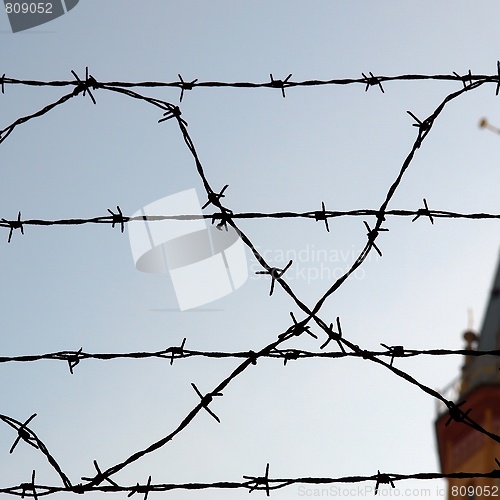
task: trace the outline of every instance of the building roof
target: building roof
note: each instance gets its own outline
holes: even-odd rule
[[[496,350],[500,348],[500,341],[499,337],[500,331],[500,260],[499,260],[491,289],[485,314],[477,342],[477,350],[481,351]],[[461,396],[465,395],[480,385],[493,384],[500,384],[499,358],[496,356],[477,356],[472,357],[467,357],[463,368]],[[466,332],[464,336],[466,338],[472,332]]]

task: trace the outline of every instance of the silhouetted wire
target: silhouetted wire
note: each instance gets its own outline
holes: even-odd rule
[[[237,376],[251,365],[255,365],[260,357],[269,356],[271,352],[277,352],[280,345],[291,338],[307,333],[315,337],[309,330],[308,323],[312,320],[328,335],[323,347],[331,340],[335,340],[345,356],[347,349],[366,360],[380,364],[446,405],[450,415],[448,423],[453,420],[469,426],[500,443],[499,436],[484,429],[469,416],[470,409],[464,411],[461,407],[465,402],[456,404],[393,365],[394,358],[405,352],[402,346],[387,346],[391,359],[389,364],[370,351],[364,350],[341,335],[340,318],[336,318],[338,332],[333,331],[333,323],[327,324],[317,315],[324,303],[364,261],[372,249],[383,255],[375,241],[381,232],[389,230],[382,226],[388,214],[387,207],[398,187],[415,154],[430,131],[435,120],[449,102],[466,92],[487,83],[497,83],[496,95],[500,87],[500,63],[497,63],[498,74],[493,76],[468,74],[464,75],[405,75],[398,77],[367,76],[363,73],[363,79],[296,82],[291,80],[291,73],[284,80],[276,79],[270,74],[270,82],[259,84],[223,84],[215,82],[186,81],[179,75],[180,81],[169,84],[146,82],[141,84],[99,83],[87,70],[84,82],[73,72],[76,80],[71,82],[39,82],[2,77],[2,91],[6,84],[17,84],[41,86],[57,86],[74,85],[74,91],[37,112],[18,120],[0,132],[0,144],[19,125],[44,114],[78,94],[87,95],[96,104],[92,90],[101,89],[120,93],[136,99],[143,100],[163,110],[165,115],[160,121],[175,120],[195,163],[196,168],[206,190],[208,201],[205,206],[212,205],[220,211],[211,219],[221,221],[218,225],[219,230],[231,225],[250,249],[271,279],[271,296],[276,283],[280,286],[307,316],[298,322],[292,312],[293,324],[274,341],[258,351],[250,351],[240,365],[211,391],[203,394],[194,383],[191,384],[200,399],[198,403],[171,433],[119,463],[103,471],[94,463],[97,474],[83,479],[89,482],[72,487],[73,491],[81,493],[97,487],[104,488],[119,487],[109,478],[131,463],[167,444],[192,421],[202,408],[219,422],[219,418],[209,407],[215,396],[223,396],[222,390]],[[436,79],[462,81],[463,88],[448,95],[430,116],[422,121],[409,111],[418,129],[417,137],[396,178],[391,186],[381,207],[373,214],[376,218],[372,227],[364,220],[367,231],[367,243],[348,271],[330,286],[312,309],[308,308],[295,294],[285,280],[287,269],[293,265],[291,260],[284,269],[274,268],[266,261],[243,231],[235,224],[233,212],[221,203],[227,184],[218,192],[210,186],[179,107],[162,100],[144,96],[124,87],[143,86],[178,86],[181,90],[181,99],[185,92],[199,86],[269,87],[280,89],[284,98],[286,88],[297,86],[362,83],[367,91],[372,86],[377,86],[383,92],[382,82],[398,80]],[[21,423],[11,419],[18,432],[18,438],[33,446],[34,442],[41,449],[39,439]],[[250,490],[263,489],[270,494],[269,463],[264,477],[251,477]],[[22,231],[25,224],[19,211],[17,220],[2,219],[3,225],[9,228],[9,241],[15,228]],[[98,221],[120,225],[122,231],[126,220],[118,206],[116,214],[108,209],[111,216]],[[439,216],[430,210],[424,198],[424,208],[410,214],[415,216],[413,220],[426,215],[433,224],[433,216]],[[20,485],[23,494],[36,496],[38,488],[34,483],[35,471],[33,471],[32,482]],[[80,360],[83,353],[81,349],[66,357],[71,373]],[[393,484],[396,476],[379,473],[375,476],[377,492],[378,484]],[[326,210],[323,202],[321,211],[313,212],[315,220],[324,220],[328,231]],[[66,488],[71,484],[61,471],[56,462],[48,460],[58,472]],[[183,352],[183,345],[175,351],[170,350],[171,362]],[[294,359],[295,351],[288,359]],[[104,481],[110,485],[100,486]],[[145,489],[145,496],[151,490]]]
[[[294,485],[326,485],[343,484],[348,485],[364,483],[376,483],[372,486],[365,487],[365,493],[379,491],[380,485],[385,484],[395,487],[394,483],[407,480],[458,479],[487,478],[500,478],[500,469],[493,469],[492,471],[483,473],[474,472],[440,473],[415,473],[411,474],[391,473],[378,473],[369,476],[365,475],[334,477],[312,477],[274,478],[267,476],[242,476],[247,481],[224,481],[195,483],[153,483],[150,475],[147,483],[130,486],[120,485],[116,483],[91,486],[87,484],[68,485],[64,487],[27,483],[22,483],[15,486],[0,488],[0,493],[30,497],[35,491],[38,497],[64,492],[81,494],[89,492],[101,492],[105,493],[118,492],[128,492],[128,498],[137,493],[142,493],[146,495],[150,492],[158,492],[180,490],[190,490],[194,491],[214,489],[225,490],[233,490],[242,489],[251,492],[256,490],[268,492],[285,488]],[[266,472],[270,471],[268,466]]]
[[[32,415],[27,421],[23,423],[8,416],[0,414],[0,419],[8,425],[17,431],[18,435],[14,443],[11,448],[10,453],[13,453],[19,441],[23,441],[40,451],[45,456],[52,467],[60,477],[65,487],[70,487],[71,483],[68,477],[63,472],[61,468],[55,459],[50,453],[45,445],[31,429],[26,426],[37,414]]]
[[[73,93],[63,96],[59,99],[53,103],[46,106],[40,110],[30,115],[27,115],[16,120],[11,124],[5,128],[0,131],[0,144],[11,134],[16,127],[33,119],[44,115],[56,107],[66,102],[73,97],[75,97]]]
[[[230,218],[226,218],[224,222],[231,225],[238,233],[243,242],[248,246],[264,269],[272,277],[271,294],[275,281],[291,296],[297,306],[308,315],[300,324],[295,323],[291,328],[300,326],[301,332],[305,331],[306,323],[313,319],[328,335],[331,329],[317,314],[324,302],[363,262],[372,248],[376,248],[380,252],[374,242],[380,231],[387,230],[381,226],[385,218],[383,214],[396,190],[415,153],[429,132],[435,119],[442,111],[447,103],[471,89],[480,86],[485,81],[472,83],[462,89],[447,96],[430,117],[423,121],[418,120],[413,114],[418,130],[418,134],[413,146],[402,167],[395,181],[391,186],[384,202],[381,207],[374,229],[369,228],[367,244],[348,272],[336,281],[317,303],[312,311],[303,303],[297,297],[283,278],[284,270],[271,267],[260,254],[247,236],[235,224]],[[346,339],[342,339],[342,343],[354,351],[363,352],[365,358],[385,366],[393,372],[430,395],[443,402],[449,409],[451,418],[457,422],[461,422],[483,433],[499,443],[500,437],[486,430],[469,417],[470,410],[464,411],[453,402],[448,401],[435,390],[422,384],[408,374],[362,350],[356,345]],[[207,404],[196,407],[173,432],[148,448],[136,453],[129,458],[104,472],[107,476],[114,474],[134,461],[166,444],[192,420],[198,411],[212,401],[211,395],[220,393],[234,378],[251,364],[259,357],[259,352],[251,359],[247,359],[206,397],[210,396]],[[184,138],[186,144],[192,155],[198,172],[207,192],[209,202],[218,208],[223,216],[232,212],[221,203],[222,194],[226,187],[219,193],[212,189],[205,175],[203,167],[197,153],[193,142],[187,130],[187,123],[181,118],[181,114],[178,110],[175,114],[169,112],[165,114],[166,119],[175,119]],[[287,337],[287,332],[278,336],[278,341],[268,345],[262,351],[277,348]]]
[[[290,79],[292,74],[283,80],[275,79],[271,74],[269,80],[262,82],[250,82],[246,81],[234,82],[212,81],[202,81],[198,79],[194,79],[188,82],[183,80],[182,76],[178,74],[179,80],[169,82],[159,81],[126,82],[122,81],[95,82],[97,89],[101,86],[119,88],[127,88],[140,87],[144,88],[167,87],[178,88],[184,96],[184,91],[189,91],[198,88],[225,88],[230,87],[244,89],[269,88],[269,89],[278,88],[329,86],[335,85],[340,86],[355,84],[361,84],[367,90],[372,86],[376,86],[383,91],[381,84],[387,82],[410,81],[422,81],[429,80],[449,82],[460,82],[465,86],[476,81],[484,81],[496,83],[500,82],[499,73],[493,75],[481,74],[473,74],[469,71],[463,75],[456,73],[425,75],[427,74],[409,74],[389,76],[374,75],[370,71],[370,78],[363,73],[357,78],[314,79],[297,81]],[[81,84],[81,80],[64,80],[44,81],[12,78],[4,75],[2,80],[3,88],[8,90],[8,85],[17,85],[41,87],[54,87],[77,86]]]
[[[13,356],[0,356],[0,363],[21,362],[32,362],[45,360],[62,361],[72,364],[73,368],[82,360],[91,360],[108,361],[118,359],[145,359],[156,358],[168,360],[170,364],[177,360],[193,358],[210,358],[214,359],[237,358],[250,358],[256,354],[252,351],[237,351],[233,352],[215,351],[204,351],[188,349],[177,346],[173,346],[162,350],[154,351],[143,351],[116,353],[94,353],[86,352],[81,349],[77,351],[66,350],[51,353]],[[314,358],[334,359],[349,357],[364,357],[368,355],[393,359],[398,358],[411,358],[419,356],[443,356],[456,355],[476,357],[489,356],[500,356],[500,350],[487,350],[481,351],[470,349],[409,349],[402,346],[388,346],[381,344],[388,348],[382,351],[366,350],[348,352],[328,351],[317,352],[293,348],[285,349],[275,349],[267,353],[261,354],[259,358],[278,359],[285,362],[290,359],[299,360]]]
[[[226,224],[229,220],[248,219],[277,219],[300,218],[319,220],[325,220],[343,217],[378,216],[381,211],[372,209],[364,209],[345,211],[324,211],[321,219],[318,219],[318,211],[303,212],[274,212],[270,213],[258,212],[226,213],[222,215],[218,212],[204,215],[194,214],[131,216],[125,216],[120,212],[115,214],[108,210],[112,215],[84,218],[56,219],[52,220],[36,219],[20,219],[20,213],[18,219],[12,220],[5,218],[0,218],[0,227],[4,227],[10,230],[9,241],[12,234],[12,230],[17,228],[21,229],[25,226],[75,226],[87,224],[106,224],[114,226],[118,223],[122,229],[124,225],[135,221],[188,220],[208,219],[214,221],[223,220]],[[474,213],[465,213],[437,210],[427,210],[425,216],[429,218],[483,220],[500,219],[500,214],[480,212]],[[396,210],[386,210],[383,216],[412,217],[413,222],[423,214],[423,209],[411,210]]]

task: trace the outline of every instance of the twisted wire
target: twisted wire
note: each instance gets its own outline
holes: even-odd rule
[[[432,129],[434,123],[448,104],[465,93],[488,83],[495,83],[497,95],[500,87],[500,63],[497,63],[497,75],[473,75],[470,71],[462,76],[455,72],[451,75],[404,75],[389,77],[362,74],[362,78],[352,79],[293,81],[291,74],[282,80],[270,76],[270,81],[262,83],[241,82],[237,83],[186,81],[180,76],[178,82],[99,82],[86,70],[85,81],[72,72],[77,80],[45,82],[2,77],[2,90],[9,85],[44,86],[74,86],[73,91],[34,113],[20,118],[0,131],[0,144],[10,135],[14,129],[28,121],[42,116],[76,96],[88,96],[95,106],[97,102],[92,91],[109,91],[144,101],[164,111],[160,122],[174,120],[192,157],[197,172],[204,186],[208,200],[205,206],[212,205],[219,211],[209,217],[220,221],[220,225],[232,226],[260,264],[264,273],[271,276],[271,296],[276,286],[280,287],[305,316],[299,321],[291,314],[293,321],[288,329],[278,334],[276,339],[260,349],[240,355],[231,352],[232,357],[242,357],[243,361],[211,391],[204,394],[192,383],[200,401],[170,433],[120,462],[102,471],[95,461],[96,475],[84,479],[86,483],[73,486],[45,447],[28,426],[5,416],[1,419],[18,431],[18,440],[39,448],[60,476],[65,490],[80,493],[94,490],[105,491],[118,491],[109,488],[120,488],[110,477],[140,458],[164,446],[188,426],[201,410],[207,411],[219,423],[219,418],[209,406],[235,378],[260,358],[267,357],[298,358],[332,354],[331,357],[356,356],[378,364],[445,404],[449,411],[451,420],[468,426],[500,443],[500,436],[485,429],[460,407],[464,404],[446,400],[440,393],[425,385],[393,364],[394,358],[408,356],[411,352],[400,346],[386,346],[386,352],[364,350],[344,336],[337,317],[337,330],[318,315],[327,300],[367,258],[370,252],[375,251],[382,256],[378,238],[382,232],[390,230],[385,225],[388,215],[412,216],[414,221],[421,216],[428,217],[433,224],[435,218],[465,218],[476,219],[499,218],[494,214],[467,214],[430,210],[424,198],[424,207],[415,211],[387,210],[389,205],[415,155]],[[251,88],[268,87],[280,90],[284,98],[286,89],[305,86],[363,84],[366,91],[374,85],[384,93],[383,83],[398,80],[440,80],[461,82],[462,88],[447,95],[430,115],[422,120],[409,111],[417,131],[417,136],[397,175],[378,210],[362,210],[346,212],[327,212],[323,202],[321,211],[301,213],[283,212],[271,214],[257,213],[235,214],[221,202],[227,185],[220,191],[215,190],[209,182],[179,107],[166,101],[143,95],[130,89],[134,87],[178,87],[181,91],[181,101],[185,92],[198,87],[229,87]],[[328,218],[347,216],[371,215],[377,217],[372,227],[364,220],[367,231],[366,244],[350,268],[330,286],[311,308],[301,301],[286,281],[286,271],[294,264],[291,260],[284,269],[273,268],[237,224],[235,220],[247,218],[282,218],[305,217],[324,221],[329,232]],[[123,357],[170,357],[171,363],[176,359],[189,356],[183,345],[154,353],[127,353],[119,355],[92,355],[82,350],[23,357],[2,357],[0,361],[33,361],[37,359],[58,359],[67,361],[71,372],[81,359],[100,356]],[[133,219],[124,216],[118,206],[116,213],[108,209],[110,216],[87,219],[69,219],[56,221],[22,220],[20,211],[14,220],[2,219],[0,226],[9,228],[9,242],[14,230],[19,229],[23,235],[25,225],[51,225],[97,223],[105,223],[122,228]],[[306,333],[317,338],[310,330],[309,322],[313,322],[328,336],[323,347],[333,339],[341,351],[337,353],[317,353],[309,355],[306,351],[278,349],[288,340]],[[264,489],[268,495],[270,490],[307,480],[270,480],[268,464],[265,476],[248,476],[249,482],[237,485],[252,490]],[[35,496],[56,492],[35,484],[35,470],[31,481],[2,492],[20,495]],[[359,479],[376,481],[376,494],[379,484],[392,484],[397,480],[407,478],[392,474],[381,474],[379,470],[377,475]],[[430,475],[434,477],[499,477],[499,472],[495,470],[488,475]],[[134,487],[130,494],[144,492],[146,497],[153,487],[149,478],[148,485]],[[474,355],[498,355],[497,351],[479,353]],[[224,357],[226,353],[217,353],[207,357]],[[334,482],[339,480],[323,478],[324,482]],[[232,483],[212,483],[223,487]],[[463,349],[460,354],[470,354]],[[387,362],[381,357],[391,357]],[[192,355],[208,355],[200,352]],[[414,478],[425,479],[417,474]]]

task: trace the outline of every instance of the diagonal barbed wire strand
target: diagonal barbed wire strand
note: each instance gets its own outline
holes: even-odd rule
[[[0,131],[0,144],[13,132],[16,127],[33,119],[44,115],[53,109],[63,104],[76,95],[71,93],[63,96],[59,99],[51,104],[47,105],[38,111],[29,115],[27,115],[16,120],[11,124],[6,127]]]
[[[0,414],[0,420],[7,424],[18,432],[18,436],[14,444],[11,449],[10,454],[14,451],[18,441],[23,440],[35,448],[40,450],[41,453],[45,456],[52,467],[60,477],[65,487],[71,487],[71,483],[69,479],[63,471],[55,459],[48,450],[45,445],[31,429],[27,427],[27,423],[37,415],[33,414],[27,422],[23,423],[6,415]]]

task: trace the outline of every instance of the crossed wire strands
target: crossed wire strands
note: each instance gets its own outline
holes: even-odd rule
[[[374,213],[376,220],[371,227],[365,220],[367,232],[367,243],[349,270],[332,284],[312,309],[301,302],[284,279],[285,272],[294,262],[289,263],[285,269],[274,268],[261,256],[248,237],[236,225],[233,219],[233,212],[222,204],[225,187],[218,193],[210,186],[179,107],[165,101],[144,96],[129,89],[134,86],[178,86],[182,93],[197,86],[215,86],[194,80],[185,82],[179,74],[180,81],[172,84],[157,84],[145,82],[141,84],[116,84],[99,82],[86,70],[85,80],[80,79],[73,71],[74,82],[49,82],[23,81],[2,77],[0,81],[3,94],[6,84],[74,86],[73,92],[64,96],[35,113],[21,118],[0,131],[0,143],[4,141],[16,127],[30,120],[44,115],[56,107],[81,94],[90,98],[93,104],[97,102],[92,92],[98,89],[121,93],[129,97],[143,100],[163,110],[163,117],[158,122],[174,120],[194,161],[196,169],[206,190],[209,204],[213,204],[220,212],[221,224],[232,226],[251,250],[266,273],[272,276],[271,295],[275,285],[279,285],[292,299],[296,305],[307,316],[298,322],[292,314],[293,324],[274,341],[258,351],[251,351],[239,366],[213,390],[203,395],[193,382],[192,386],[201,400],[173,432],[144,449],[135,453],[122,462],[103,471],[94,463],[97,472],[96,476],[83,478],[87,483],[72,487],[79,492],[108,482],[107,488],[117,488],[116,483],[109,478],[131,463],[165,445],[187,426],[202,409],[208,411],[219,423],[219,419],[208,407],[214,396],[221,396],[224,388],[250,365],[256,364],[259,357],[268,355],[289,339],[304,333],[317,337],[309,331],[308,323],[312,321],[327,334],[327,340],[322,347],[326,346],[331,339],[336,341],[343,355],[347,354],[347,349],[365,359],[382,365],[397,375],[446,404],[450,417],[447,425],[454,421],[469,426],[500,443],[500,437],[484,429],[469,416],[470,409],[463,410],[464,401],[457,404],[446,400],[438,393],[422,384],[408,374],[392,365],[395,358],[406,352],[402,346],[384,346],[389,351],[384,353],[391,356],[390,365],[369,351],[364,350],[344,337],[337,317],[337,332],[333,332],[333,324],[323,321],[318,314],[324,303],[364,261],[372,249],[383,254],[375,242],[381,232],[389,229],[381,226],[386,220],[387,208],[414,156],[431,130],[435,120],[447,104],[464,93],[487,83],[496,83],[496,95],[500,87],[500,63],[497,63],[497,75],[473,75],[470,70],[467,75],[404,75],[400,77],[379,77],[370,72],[368,78],[364,73],[362,79],[323,81],[293,82],[290,75],[283,80],[271,78],[269,83],[243,85],[233,84],[216,86],[260,86],[280,89],[285,98],[285,88],[321,84],[337,84],[364,83],[366,92],[371,86],[378,86],[383,93],[382,82],[396,79],[407,80],[431,79],[460,81],[463,87],[447,96],[430,116],[422,120],[408,110],[408,114],[416,121],[413,125],[417,128],[417,137],[396,178],[390,187],[380,208]],[[264,477],[249,476],[251,489],[265,489],[268,495],[270,490],[269,465]],[[25,441],[29,444],[34,435],[26,425],[11,419],[18,434],[17,442]],[[1,224],[9,229],[9,241],[14,230],[19,228],[23,234],[23,222],[19,211],[17,220],[11,221],[3,219]],[[119,224],[123,233],[125,218],[118,206],[116,214],[110,210],[107,223]],[[376,476],[376,493],[380,484],[394,485],[395,475],[381,474],[379,470]],[[431,213],[424,198],[424,208],[412,213],[414,220],[421,216],[427,216],[433,224],[436,214]],[[71,484],[48,451],[46,455],[51,464],[58,472],[66,488]],[[329,230],[325,206],[322,202],[322,210],[313,212],[316,221],[324,221],[327,231]],[[81,349],[67,359],[71,373],[80,360]],[[32,483],[24,483],[23,496],[29,489],[33,497],[37,495],[33,472]],[[175,351],[170,351],[172,363],[176,354],[183,351],[183,345]],[[42,452],[45,448],[37,438],[36,444]],[[146,496],[150,489],[145,489]]]

